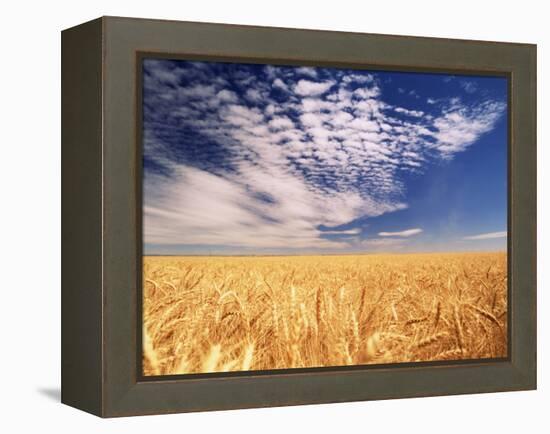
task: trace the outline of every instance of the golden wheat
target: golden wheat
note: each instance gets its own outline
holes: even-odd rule
[[[417,361],[494,358],[507,356],[507,278],[505,253],[455,253],[441,254],[243,257],[145,257],[143,263],[143,361],[144,375],[156,375],[369,364],[394,363]]]

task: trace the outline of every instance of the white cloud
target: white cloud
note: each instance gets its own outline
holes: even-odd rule
[[[356,83],[360,84],[371,83],[375,80],[373,75],[368,73],[363,73],[361,74],[353,74],[353,73],[346,75],[342,78],[342,82],[345,83]]]
[[[306,113],[300,116],[301,123],[302,122],[305,126],[312,127],[319,127],[323,124],[323,119],[327,117],[325,116],[310,113]],[[327,133],[328,135],[328,130]]]
[[[192,87],[182,88],[177,89],[181,96],[188,97],[194,99],[212,98],[216,94],[216,90],[215,86],[211,85],[204,85],[200,84]]]
[[[242,105],[237,105],[231,104],[224,108],[221,113],[222,118],[229,123],[240,126],[256,125],[263,120],[263,116],[259,110],[251,109],[249,107]]]
[[[296,69],[296,73],[308,76],[311,78],[316,79],[318,76],[316,69],[312,67],[299,67]]]
[[[351,121],[355,118],[350,114],[346,112],[342,111],[340,112],[330,118],[330,122],[334,125],[340,126],[344,126],[345,125]]]
[[[269,126],[277,130],[286,129],[291,129],[295,127],[294,123],[287,117],[285,116],[279,116],[281,117],[276,117],[270,121],[269,122]]]
[[[466,240],[484,240],[493,239],[506,238],[507,236],[507,231],[499,231],[501,232],[496,232],[486,233],[469,236],[464,237],[463,239]]]
[[[189,166],[176,164],[172,166],[173,177],[169,180],[160,175],[146,175],[145,190],[146,203],[144,209],[145,243],[170,245],[177,244],[227,245],[263,248],[342,248],[349,245],[340,241],[323,239],[321,235],[335,233],[346,235],[356,235],[358,230],[338,231],[319,231],[319,225],[339,226],[361,215],[372,216],[391,211],[403,205],[378,204],[373,200],[364,201],[358,194],[349,192],[326,194],[310,190],[304,181],[286,172],[278,166],[260,168],[248,163],[242,163],[238,175],[221,177]]]
[[[335,107],[333,102],[327,101],[317,98],[304,98],[301,102],[301,109],[306,112],[320,112],[323,110],[329,111],[334,110]]]
[[[423,232],[423,230],[419,228],[412,228],[414,229],[410,229],[397,232],[380,232],[379,231],[378,236],[385,237],[408,237],[419,234]]]
[[[358,235],[361,233],[361,229],[357,228],[356,229],[342,230],[330,230],[322,231],[322,234],[325,235]]]
[[[221,100],[219,101],[225,102],[236,103],[238,100],[237,95],[233,92],[226,89],[223,89],[217,93],[217,97]]]
[[[477,91],[477,86],[475,82],[466,80],[461,80],[460,82],[460,86],[468,93],[473,93]]]
[[[324,94],[327,91],[336,83],[332,81],[320,82],[311,81],[302,79],[298,81],[298,82],[294,88],[294,90],[298,95],[303,96],[316,96]]]
[[[395,107],[395,112],[403,114],[414,117],[420,117],[424,115],[424,112],[419,110],[409,110],[401,107],[397,107],[396,109]]]
[[[273,86],[276,88],[278,88],[286,92],[290,91],[289,90],[288,86],[279,78],[276,78],[273,82]]]
[[[265,96],[262,92],[257,89],[248,89],[246,92],[246,98],[253,102],[258,102],[262,100]]]
[[[453,107],[442,115],[434,120],[433,125],[435,129],[433,135],[435,142],[432,146],[440,152],[444,158],[451,158],[455,153],[464,151],[468,147],[478,140],[481,135],[493,129],[496,122],[506,110],[506,103],[499,102],[487,101],[475,107],[467,107],[459,104],[457,101],[453,101]]]
[[[359,130],[371,132],[375,132],[379,130],[379,124],[375,121],[370,120],[362,118],[356,117],[349,123],[350,127]]]
[[[380,89],[376,86],[372,86],[374,87],[366,88],[364,87],[356,89],[353,93],[354,96],[359,98],[362,99],[366,99],[373,98],[379,96],[380,92]]]

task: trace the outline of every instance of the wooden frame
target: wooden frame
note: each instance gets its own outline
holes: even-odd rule
[[[534,45],[317,31],[106,17],[63,31],[62,40],[62,402],[103,417],[392,398],[534,389],[536,385],[536,49]],[[418,71],[460,71],[506,75],[510,77],[509,184],[509,359],[446,364],[434,363],[365,367],[295,370],[229,375],[217,374],[185,378],[143,379],[138,370],[140,356],[138,319],[139,315],[141,244],[141,195],[139,132],[136,127],[138,92],[136,66],[142,52],[210,59],[252,59],[256,62],[384,68]]]

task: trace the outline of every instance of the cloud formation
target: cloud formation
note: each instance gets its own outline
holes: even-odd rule
[[[480,136],[490,130],[506,110],[503,102],[489,100],[467,105],[457,98],[436,102],[438,113],[428,115],[416,107],[400,107],[385,102],[383,86],[374,73],[364,71],[302,67],[287,67],[146,59],[144,63],[144,242],[151,245],[220,245],[266,249],[346,249],[361,233],[355,228],[339,229],[359,218],[379,216],[407,208],[405,174],[422,174],[435,162],[449,160],[475,143]],[[404,234],[420,228],[384,236],[408,237]]]
[[[295,94],[302,96],[318,96],[325,93],[328,90],[335,84],[333,81],[322,82],[318,82],[306,80],[299,80],[294,88]]]
[[[460,82],[460,86],[468,93],[475,93],[477,90],[477,85],[472,81],[467,80],[463,80]]]
[[[433,126],[436,130],[433,136],[435,139],[433,146],[439,151],[444,158],[451,158],[455,153],[464,151],[468,147],[477,141],[480,136],[493,128],[495,123],[505,110],[506,106],[505,102],[486,101],[473,107],[462,106],[459,102],[453,109],[445,110],[441,116],[434,120]]]
[[[462,239],[466,240],[470,240],[474,241],[479,240],[484,240],[493,239],[506,238],[507,236],[507,231],[501,231],[499,232],[494,232],[475,235],[463,237],[465,238]]]
[[[412,228],[414,229],[410,229],[397,232],[379,232],[378,235],[382,237],[408,237],[422,233],[424,231],[420,228]]]

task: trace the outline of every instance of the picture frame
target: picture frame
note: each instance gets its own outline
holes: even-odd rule
[[[62,31],[62,402],[101,417],[108,417],[276,406],[536,389],[536,45],[383,35],[110,17],[102,18]],[[186,377],[144,378],[141,372],[141,271],[142,251],[140,111],[140,58],[152,53],[159,57],[252,62],[266,64],[363,68],[398,71],[494,74],[509,77],[508,178],[508,353],[507,359],[422,363],[205,374]]]

